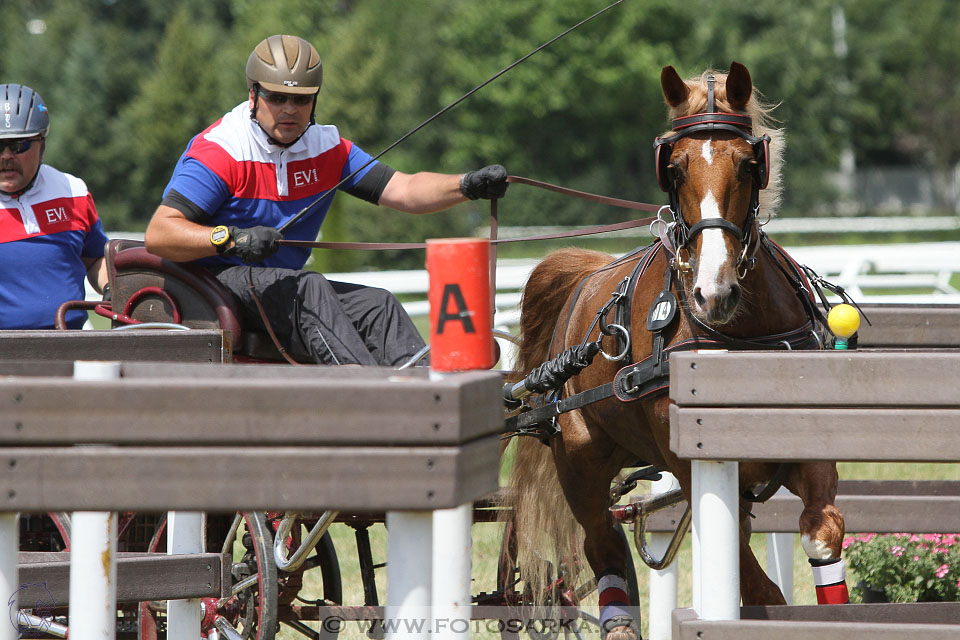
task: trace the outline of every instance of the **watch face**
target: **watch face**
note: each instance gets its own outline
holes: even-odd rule
[[[211,233],[211,242],[215,245],[219,245],[223,244],[227,241],[229,237],[229,233],[228,229],[224,226],[217,226]]]

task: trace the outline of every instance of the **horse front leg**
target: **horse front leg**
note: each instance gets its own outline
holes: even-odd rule
[[[750,540],[752,532],[750,515],[753,504],[742,499],[739,520],[739,557],[741,598],[744,606],[757,605],[785,605],[786,601],[780,589],[769,577],[760,565],[750,546]]]
[[[800,497],[804,506],[799,521],[801,544],[808,557],[813,570],[818,604],[842,604],[850,602],[845,577],[845,564],[841,554],[845,528],[843,516],[834,504],[837,492],[838,478],[835,462],[795,464],[785,484],[788,489]]]
[[[630,607],[629,590],[626,579],[628,549],[616,522],[609,511],[609,493],[611,480],[623,466],[621,456],[613,442],[601,432],[588,430],[576,411],[564,421],[562,435],[553,444],[555,462],[562,490],[575,519],[584,531],[584,551],[586,560],[597,579],[600,610],[600,623],[606,640],[640,640],[639,622]]]

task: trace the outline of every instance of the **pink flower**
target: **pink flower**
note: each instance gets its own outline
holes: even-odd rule
[[[950,568],[948,564],[942,564],[937,570],[935,575],[939,578],[943,578],[948,572]]]

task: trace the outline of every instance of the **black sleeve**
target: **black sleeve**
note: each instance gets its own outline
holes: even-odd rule
[[[381,195],[387,184],[396,172],[396,170],[383,163],[376,163],[368,172],[365,176],[358,181],[356,185],[351,188],[343,190],[351,195],[365,200],[374,204],[378,204]]]
[[[181,212],[190,221],[200,224],[208,224],[212,217],[191,201],[174,189],[170,189],[168,193],[163,199],[161,204],[175,209]]]

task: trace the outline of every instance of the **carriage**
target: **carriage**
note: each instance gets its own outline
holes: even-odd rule
[[[520,370],[526,377],[511,376],[504,388],[508,434],[530,436],[520,439],[514,469],[516,490],[474,506],[476,520],[506,519],[495,590],[475,596],[476,604],[504,606],[545,605],[576,608],[585,593],[598,591],[600,615],[593,620],[611,640],[639,638],[639,627],[630,610],[638,604],[635,571],[620,523],[635,522],[640,558],[657,569],[668,565],[690,520],[684,516],[665,557],[655,557],[643,543],[643,517],[682,500],[689,490],[689,467],[669,451],[667,432],[669,353],[687,349],[822,349],[828,336],[814,292],[818,283],[763,233],[759,212],[775,192],[778,174],[776,132],[768,129],[746,68],[734,62],[728,75],[705,73],[699,81],[683,81],[670,66],[663,70],[662,87],[673,118],[673,131],[656,140],[658,181],[670,198],[671,219],[651,218],[655,242],[620,258],[574,249],[553,252],[531,273],[521,310]],[[326,529],[333,521],[345,522],[355,529],[366,608],[379,605],[367,529],[384,519],[381,514],[319,514],[243,513],[211,518],[207,537],[212,549],[234,554],[232,597],[209,601],[204,634],[213,629],[259,640],[271,639],[280,621],[308,637],[334,637],[336,632],[311,630],[304,624],[343,604],[338,557]],[[221,329],[229,336],[233,362],[278,362],[282,356],[269,336],[245,329],[233,298],[208,273],[155,257],[134,241],[112,241],[107,250],[111,303],[72,302],[110,317],[115,326],[147,325]],[[742,596],[745,603],[783,603],[783,598],[749,551],[749,503],[766,499],[782,484],[803,497],[805,509],[800,521],[806,551],[820,567],[839,560],[843,518],[833,505],[837,481],[835,464],[743,465],[741,479],[744,492],[741,545]],[[127,514],[128,544],[150,552],[162,548],[163,518]],[[682,486],[668,495],[617,506],[639,481],[655,478],[662,469],[674,473]],[[140,639],[163,635],[162,606],[146,602],[130,615]],[[322,599],[299,598],[305,571],[321,574]],[[64,517],[56,516],[62,545],[69,542]],[[289,354],[290,359],[306,362],[306,353]],[[365,613],[338,609],[347,618]],[[639,469],[622,478],[622,469]]]

